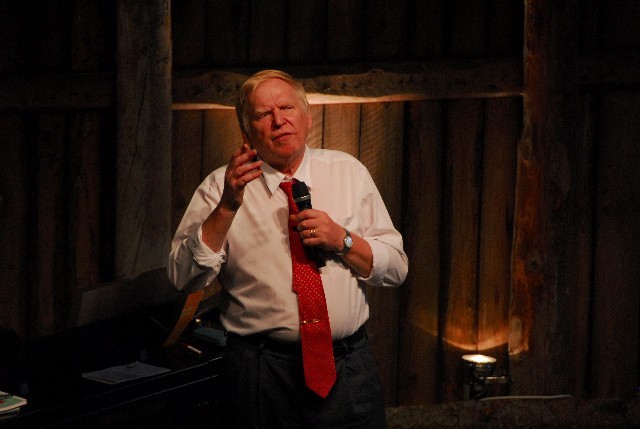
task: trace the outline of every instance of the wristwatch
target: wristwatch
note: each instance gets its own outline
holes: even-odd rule
[[[350,233],[346,228],[345,231],[346,235],[343,240],[344,246],[342,250],[336,253],[338,255],[343,256],[341,255],[346,255],[351,249],[353,245],[353,241],[352,237]]]

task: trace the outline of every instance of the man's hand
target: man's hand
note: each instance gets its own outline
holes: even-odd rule
[[[257,152],[251,149],[246,143],[233,154],[225,173],[225,181],[223,193],[220,202],[202,225],[202,238],[205,244],[214,251],[220,251],[224,242],[227,233],[235,217],[237,211],[242,204],[245,186],[250,182],[263,174],[259,167],[263,165],[263,160],[256,160]]]
[[[294,215],[292,219],[297,222],[297,229],[300,233],[301,238],[304,245],[317,247],[332,252],[337,252],[343,249],[343,239],[345,235],[344,228],[332,220],[326,212],[313,209],[308,209]]]
[[[219,205],[228,210],[233,211],[237,211],[243,202],[244,189],[247,184],[261,175],[262,171],[260,168],[265,161],[260,160],[256,160],[257,154],[256,150],[250,148],[248,144],[244,143],[232,156],[225,173],[225,181],[223,193]]]
[[[323,211],[312,209],[308,209],[294,215],[290,218],[297,223],[297,227],[304,245],[317,247],[333,253],[342,251],[344,246],[344,240],[346,233],[343,227],[331,219],[327,213]],[[371,247],[367,241],[352,232],[351,233],[353,241],[353,245],[350,251],[345,255],[341,255],[342,260],[348,265],[359,275],[365,278],[370,276],[373,266],[373,256]]]

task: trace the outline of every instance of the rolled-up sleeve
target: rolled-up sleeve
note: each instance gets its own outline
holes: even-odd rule
[[[364,227],[363,237],[371,247],[373,259],[373,268],[369,277],[359,279],[372,286],[400,286],[406,278],[408,271],[408,258],[403,249],[403,243],[402,236],[395,228],[380,194],[372,178],[367,170],[363,168],[359,186],[362,197],[360,214],[363,218],[362,223]]]
[[[189,205],[172,241],[167,270],[168,278],[177,290],[195,290],[203,288],[213,282],[226,259],[226,254],[223,250],[219,252],[215,252],[202,241],[202,225],[215,206],[215,194],[211,191],[216,189],[214,177],[215,171],[204,181],[196,191]]]
[[[362,279],[367,284],[383,286],[398,286],[402,284],[406,278],[408,271],[408,258],[402,248],[398,249],[391,245],[374,239],[366,239],[371,247],[373,255],[373,266],[372,271],[369,277]]]

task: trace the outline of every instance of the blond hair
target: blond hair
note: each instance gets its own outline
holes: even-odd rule
[[[262,70],[253,75],[246,80],[237,93],[235,107],[238,121],[241,131],[246,135],[246,125],[247,119],[246,110],[248,99],[254,90],[261,84],[270,79],[279,79],[289,84],[293,88],[296,95],[302,103],[307,114],[310,110],[305,90],[301,83],[296,80],[290,75],[285,72],[277,70]]]

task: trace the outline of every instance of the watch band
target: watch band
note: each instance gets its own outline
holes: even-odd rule
[[[351,235],[349,231],[346,228],[344,229],[346,234],[344,238],[343,239],[343,248],[339,251],[335,253],[340,256],[346,255],[349,251],[350,251],[353,244],[352,236]]]

